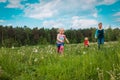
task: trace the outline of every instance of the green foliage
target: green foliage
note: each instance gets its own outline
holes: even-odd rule
[[[105,43],[103,47],[99,51],[97,48],[97,44],[93,43],[91,43],[90,47],[86,48],[84,48],[83,44],[71,44],[65,45],[64,55],[61,55],[56,52],[56,46],[50,45],[30,46],[26,46],[10,48],[4,48],[4,47],[0,49],[0,80],[119,80],[120,78],[120,44],[117,42],[108,42],[110,43]]]
[[[1,24],[0,29],[0,47],[3,46],[9,47],[16,46],[34,45],[43,44],[55,44],[56,42],[56,37],[58,33],[57,30],[58,30],[57,28],[47,29],[46,29],[42,27],[43,28],[39,28],[37,27],[32,29],[26,26],[22,27],[14,27],[14,28],[11,26],[2,26]],[[96,28],[90,28],[88,29],[69,29],[65,30],[65,34],[70,42],[71,43],[83,43],[84,39],[84,37],[88,37],[90,42],[94,42],[96,41],[94,37],[95,36],[95,32]],[[119,28],[111,29],[113,28],[109,28],[105,30],[105,41],[115,41],[119,40],[120,36],[120,30]]]
[[[5,47],[9,47],[13,46],[14,42],[15,41],[11,38],[9,39],[5,39],[3,43],[4,43],[3,46]]]
[[[39,41],[39,44],[45,45],[49,43],[47,41],[46,38],[41,37]]]

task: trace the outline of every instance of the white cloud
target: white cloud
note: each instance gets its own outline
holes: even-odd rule
[[[0,20],[0,24],[1,23],[5,22],[5,20]]]
[[[21,10],[24,6],[21,4],[22,0],[8,0],[9,4],[5,7],[10,8],[21,8]]]
[[[103,0],[103,4],[109,5],[114,3],[118,0]]]
[[[120,18],[120,12],[117,12],[117,13],[112,16],[119,16]]]
[[[0,4],[2,1],[4,3],[8,0],[0,0]]]
[[[93,17],[97,18],[99,16],[97,15],[99,14],[95,13],[94,12]]]
[[[95,7],[98,5],[103,5],[101,4],[108,5],[115,3],[118,0],[98,0],[100,1],[94,0],[87,0],[89,1],[83,0],[50,0],[52,1],[44,0],[40,0],[40,2],[39,3],[31,4],[27,4],[25,9],[24,10],[25,16],[28,17],[37,19],[52,18],[57,16],[70,15],[75,16],[75,14],[84,14],[84,13],[88,14],[92,14],[91,16],[97,17],[97,15]]]
[[[5,26],[14,26],[10,23]]]
[[[95,0],[97,1],[97,5],[110,5],[118,1],[119,0],[98,0],[100,1]]]
[[[25,15],[26,16],[31,18],[40,19],[49,18],[55,16],[57,14],[57,10],[53,8],[57,7],[56,6],[56,3],[60,2],[58,1],[60,0],[53,1],[55,0],[52,1],[48,3],[44,3],[44,2],[33,4],[29,4],[27,8],[24,9]]]
[[[120,18],[118,18],[117,17],[116,22],[120,22]]]
[[[92,19],[86,19],[74,18],[72,21],[72,27],[75,28],[86,28],[95,27],[98,23],[96,20]]]
[[[65,28],[66,27],[65,24],[61,23],[63,22],[56,21],[50,20],[52,21],[45,21],[43,22],[43,26],[46,28],[53,28],[51,27],[57,28],[64,27]]]
[[[63,19],[59,18],[58,20],[54,20],[44,21],[42,25],[43,26],[46,28],[50,28],[54,27],[57,28],[64,27],[66,29],[73,28],[74,29],[83,28],[87,28],[96,27],[98,23],[99,22],[93,19],[89,19],[77,16],[73,16],[72,18],[68,19]]]
[[[32,7],[28,9],[25,9],[25,16],[27,16],[31,18],[40,19],[52,17],[54,14],[55,16],[56,11],[51,9],[48,7],[49,8],[39,7],[40,6],[38,5],[37,5],[33,7],[35,7],[35,8],[33,8]],[[38,7],[37,9],[36,7]]]
[[[117,17],[116,18],[115,22],[120,22],[120,12],[115,13],[113,16]]]
[[[49,18],[62,15],[63,17],[63,15],[67,15],[69,14],[70,16],[70,12],[72,14],[84,11],[94,12],[94,6],[96,5],[94,5],[96,2],[96,0],[91,0],[87,1],[83,0],[63,0],[65,1],[61,0],[52,0],[48,2],[46,0],[46,2],[42,0],[41,2],[40,0],[40,3],[31,4],[27,5],[27,6],[24,10],[26,18],[27,17],[32,17],[30,18],[40,19]]]

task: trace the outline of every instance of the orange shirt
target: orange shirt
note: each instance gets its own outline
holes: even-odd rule
[[[87,46],[89,45],[89,41],[88,40],[84,40],[84,45],[88,45]]]

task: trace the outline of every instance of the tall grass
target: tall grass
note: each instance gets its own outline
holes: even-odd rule
[[[120,44],[118,43],[108,43],[104,45],[103,46],[100,50],[97,49],[97,45],[96,44],[92,44],[89,48],[84,48],[82,44],[73,44],[65,45],[65,48],[64,55],[62,56],[56,52],[56,46],[51,45],[45,46],[44,45],[38,46],[27,46],[11,48],[1,48],[0,51],[0,80],[120,80]]]

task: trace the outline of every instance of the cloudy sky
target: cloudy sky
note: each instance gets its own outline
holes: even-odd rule
[[[0,0],[0,25],[11,25],[15,27],[18,26],[24,27],[25,25],[31,28],[37,27],[42,28],[40,27],[50,28],[54,27],[56,28],[63,27],[67,29],[72,28],[76,29],[80,28],[84,28],[97,27],[98,22],[102,22],[104,27],[105,28],[109,26],[116,27],[120,27],[120,0]]]

